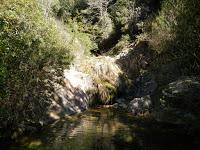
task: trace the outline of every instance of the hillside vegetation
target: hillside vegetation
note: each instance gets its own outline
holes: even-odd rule
[[[17,1],[13,0],[4,0],[0,2],[0,65],[0,94],[1,96],[0,101],[1,105],[0,114],[0,119],[5,119],[11,122],[14,121],[19,120],[25,116],[23,115],[31,115],[33,108],[32,103],[37,103],[38,107],[42,107],[47,101],[41,97],[45,97],[45,89],[44,80],[48,75],[47,70],[54,68],[61,68],[69,64],[72,57],[64,40],[59,30],[57,30],[54,20],[49,17],[47,19],[44,15],[41,7],[37,1],[31,0],[26,1],[22,0]],[[45,71],[43,68],[49,68]]]
[[[160,88],[183,76],[199,76],[200,70],[200,8],[199,0],[94,0],[1,0],[0,3],[0,123],[0,128],[7,128],[9,125],[14,127],[21,122],[38,122],[42,116],[46,115],[46,108],[51,104],[50,99],[54,98],[52,94],[53,88],[49,81],[56,80],[55,82],[60,82],[53,77],[63,77],[63,70],[68,68],[74,64],[78,64],[78,69],[94,77],[96,81],[99,91],[102,95],[97,93],[98,97],[103,99],[108,104],[112,103],[115,96],[126,94],[133,96],[134,90],[133,88],[134,80],[145,72],[150,72],[154,74]],[[112,59],[103,59],[107,56],[112,57],[118,61],[108,64],[117,63],[122,71],[116,70],[120,73],[120,81],[126,88],[122,87],[120,95],[117,87],[112,87],[119,84],[112,84],[112,73],[108,72],[105,76],[100,77],[96,77],[96,70],[92,68],[97,64]],[[108,73],[110,78],[105,80]],[[103,73],[102,66],[98,66]],[[102,57],[96,59],[100,54]]]

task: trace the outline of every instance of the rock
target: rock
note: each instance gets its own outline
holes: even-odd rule
[[[142,97],[148,95],[152,95],[156,88],[157,88],[157,84],[155,80],[154,81],[154,76],[152,74],[148,73],[145,73],[136,78],[135,83],[135,88],[136,94],[135,92],[135,97]]]
[[[113,108],[118,109],[118,108],[127,109],[128,106],[124,103],[114,103],[113,106]]]
[[[111,101],[115,94],[119,83],[118,78],[121,71],[117,64],[115,63],[115,59],[111,57],[107,56],[102,56],[98,57],[93,57],[82,59],[81,62],[77,62],[73,65],[71,65],[69,69],[65,69],[63,73],[63,78],[61,78],[61,82],[53,82],[51,86],[53,89],[52,95],[53,95],[52,101],[50,107],[48,108],[48,112],[49,118],[56,120],[61,118],[66,115],[70,115],[81,112],[89,108],[89,106],[94,105],[97,103],[96,99],[100,100],[99,103],[107,104]],[[124,105],[121,107],[125,107]]]
[[[120,99],[116,99],[116,102],[120,104],[124,104],[126,100],[122,98],[118,98]]]
[[[119,107],[125,109],[128,107],[125,103],[121,103],[120,105],[119,103]]]
[[[198,98],[199,100],[198,96],[200,96],[200,81],[199,81],[200,79],[193,77],[185,77],[169,84],[168,85],[165,89],[162,90],[163,95],[167,97],[173,98],[177,98],[181,99],[184,98],[185,100],[186,96],[188,98],[191,98],[191,95],[193,99],[194,99]],[[188,96],[189,94],[189,97]]]
[[[117,109],[119,107],[118,103],[114,103],[113,106],[113,108]]]
[[[139,98],[135,98],[131,101],[130,101],[129,105],[129,109],[132,113],[136,115],[136,114],[148,112],[151,108],[152,102],[151,104],[151,99],[149,95]]]
[[[117,104],[116,102],[114,105],[114,107],[119,108],[126,109],[128,107],[126,103],[126,99],[122,98],[118,98],[120,99],[116,99]]]
[[[194,77],[183,77],[178,80],[171,83],[167,85],[167,87],[162,90],[162,101],[160,102],[166,103],[163,105],[168,105],[169,107],[176,108],[182,110],[183,110],[186,112],[199,113],[200,101],[200,78]]]
[[[198,77],[183,77],[181,78],[168,84],[162,91],[162,93],[159,100],[160,104],[160,109],[157,110],[154,114],[155,114],[155,118],[159,121],[168,122],[178,124],[187,124],[199,119],[200,118],[200,114],[199,110],[200,106],[200,78]]]

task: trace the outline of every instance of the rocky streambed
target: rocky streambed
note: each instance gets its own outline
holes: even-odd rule
[[[41,116],[38,121],[27,123],[23,122],[18,125],[12,135],[16,142],[9,141],[1,141],[6,150],[8,147],[12,149],[105,149],[122,149],[120,148],[131,149],[134,147],[137,149],[185,149],[196,148],[199,143],[199,112],[194,111],[199,105],[200,81],[198,77],[183,77],[162,87],[157,82],[157,75],[152,72],[145,70],[145,68],[139,68],[144,71],[139,73],[137,66],[148,62],[138,53],[132,61],[132,57],[127,57],[128,53],[124,52],[114,57],[103,56],[95,57],[86,57],[81,61],[76,62],[63,72],[63,76],[53,76],[53,80],[47,82],[51,88],[50,94],[51,96],[50,102],[46,110],[46,116]],[[110,108],[103,108],[91,109],[101,105],[105,105]],[[21,136],[21,133],[31,133],[31,135]],[[127,63],[126,70],[120,64]],[[137,56],[141,57],[138,63]]]

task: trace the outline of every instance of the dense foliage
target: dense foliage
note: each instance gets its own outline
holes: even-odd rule
[[[56,29],[55,24],[50,18],[45,18],[41,7],[37,1],[33,0],[26,0],[28,1],[20,0],[17,1],[13,0],[1,0],[0,5],[0,97],[0,102],[1,106],[0,113],[0,117],[1,117],[6,114],[9,114],[7,119],[11,121],[13,116],[18,117],[23,117],[23,113],[21,116],[17,116],[16,111],[23,110],[26,106],[26,109],[32,109],[32,106],[29,106],[28,97],[26,96],[34,95],[38,98],[44,87],[43,80],[47,75],[44,70],[45,67],[48,68],[51,66],[55,68],[57,66],[61,67],[68,64],[71,58],[66,44],[58,30]]]
[[[181,72],[185,74],[200,74],[200,55],[199,51],[200,35],[200,19],[199,21],[200,16],[199,12],[200,4],[198,0],[163,0],[162,3],[160,12],[152,23],[152,29],[150,39],[149,39],[151,47],[159,54],[160,58],[157,63],[162,62],[166,64],[167,63],[174,61],[178,63],[180,67]]]

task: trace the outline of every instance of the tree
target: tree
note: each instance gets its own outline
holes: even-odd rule
[[[106,10],[108,10],[108,6],[111,1],[112,0],[88,0],[89,9],[91,9],[96,12],[95,15],[100,19],[98,20],[102,20],[104,17],[108,15],[108,11]]]

